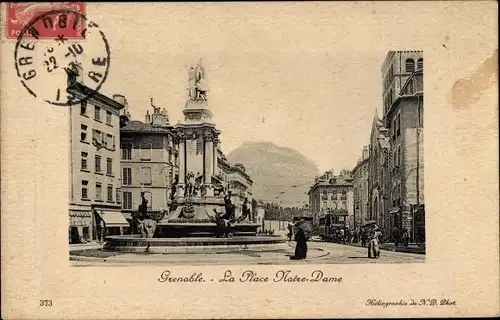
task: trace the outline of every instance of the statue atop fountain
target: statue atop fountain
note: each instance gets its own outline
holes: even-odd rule
[[[188,80],[189,88],[188,86],[189,96],[190,101],[207,101],[207,94],[208,90],[205,78],[205,70],[200,59],[197,65],[193,67],[194,66],[189,67],[188,76]]]

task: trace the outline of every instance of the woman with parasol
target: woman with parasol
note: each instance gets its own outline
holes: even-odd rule
[[[376,222],[372,220],[362,226],[368,229],[367,234],[368,232],[368,258],[379,258],[380,256],[380,251],[379,246],[381,233]]]
[[[309,222],[305,221],[302,217],[295,225],[296,232],[295,235],[296,247],[294,256],[289,259],[298,260],[305,259],[307,255],[307,249],[308,251],[307,245],[308,235],[312,232],[312,228]]]

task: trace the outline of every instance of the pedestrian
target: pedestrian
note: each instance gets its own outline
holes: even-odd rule
[[[379,230],[377,225],[374,225],[370,231],[369,238],[368,254],[368,258],[379,258],[380,256],[380,248],[379,248],[381,232]]]
[[[290,242],[292,240],[293,232],[293,226],[294,226],[292,222],[289,222],[287,228],[288,228],[288,232],[287,236]]]
[[[290,258],[293,260],[299,260],[306,259],[307,255],[307,249],[308,251],[307,244],[307,236],[302,228],[298,228],[297,232],[295,234],[295,238],[296,244],[295,253],[293,257]]]
[[[344,244],[345,244],[345,232],[343,228],[341,228],[340,231],[340,242]]]
[[[407,248],[409,243],[409,235],[408,230],[409,229],[405,228],[403,234],[403,243],[405,248]]]
[[[368,232],[366,228],[365,227],[362,231],[362,237],[361,235],[362,241],[362,246],[365,247],[366,243],[367,245],[368,239]]]
[[[396,226],[395,226],[392,231],[392,236],[394,243],[395,247],[397,247],[400,242],[400,232],[398,227]]]
[[[105,234],[105,223],[103,219],[101,218],[100,217],[99,228],[99,235],[100,233],[99,239],[99,243],[100,243],[104,242]]]

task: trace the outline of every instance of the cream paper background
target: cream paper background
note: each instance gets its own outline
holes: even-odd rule
[[[471,2],[258,3],[148,4],[87,4],[87,16],[98,23],[113,44],[111,50],[148,50],[121,47],[121,40],[161,35],[173,17],[183,16],[187,19],[207,19],[214,25],[225,19],[243,19],[239,31],[244,33],[245,24],[258,22],[273,25],[273,14],[280,12],[290,15],[289,28],[306,41],[311,41],[309,26],[301,23],[301,17],[318,18],[335,15],[339,21],[331,27],[345,36],[334,38],[329,30],[324,30],[323,41],[311,44],[333,50],[343,47],[353,48],[353,40],[364,48],[422,49],[425,56],[425,186],[428,248],[426,262],[421,264],[293,265],[285,267],[303,276],[320,267],[327,275],[344,277],[343,284],[218,284],[167,284],[156,281],[161,272],[168,268],[175,274],[189,275],[193,271],[203,272],[206,277],[222,277],[225,266],[195,267],[169,266],[87,267],[71,267],[68,258],[68,131],[67,110],[47,104],[30,96],[20,84],[15,71],[13,57],[14,40],[5,40],[2,29],[1,55],[1,196],[2,290],[2,318],[79,319],[130,318],[218,318],[350,317],[499,316],[498,110],[497,27],[497,3]],[[365,302],[371,298],[393,301],[427,298],[456,300],[457,306],[415,307],[366,307]],[[248,268],[272,277],[280,266],[230,266],[235,274]],[[452,92],[454,84],[461,79],[469,79],[473,85]],[[39,299],[53,299],[53,307],[39,307]],[[480,72],[476,72],[492,54],[497,54]],[[109,24],[118,17],[122,19],[123,25]],[[175,30],[181,37],[192,30]],[[162,13],[151,18],[151,8]],[[227,45],[216,48],[222,52],[231,48]],[[183,48],[175,47],[176,53],[181,55]],[[213,39],[214,43],[223,43],[222,39]],[[2,28],[6,22],[2,11]],[[488,74],[496,73],[491,82]],[[221,30],[221,36],[232,30]]]

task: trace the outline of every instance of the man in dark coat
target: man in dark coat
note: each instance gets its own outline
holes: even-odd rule
[[[295,234],[295,238],[296,244],[295,253],[293,257],[290,258],[293,260],[298,260],[305,259],[307,255],[307,249],[308,251],[307,242],[307,235],[303,228],[302,229],[299,225]],[[305,222],[302,218],[299,223],[299,224]]]
[[[397,247],[400,241],[400,232],[398,227],[396,226],[395,226],[392,231],[392,236],[394,243],[395,247]]]

